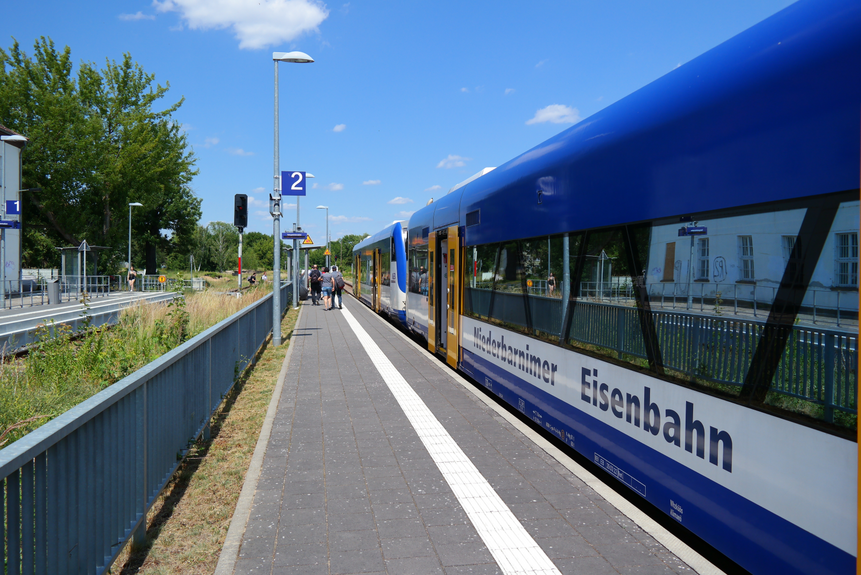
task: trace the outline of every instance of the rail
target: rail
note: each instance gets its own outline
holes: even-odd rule
[[[181,462],[190,444],[202,435],[207,436],[210,418],[271,332],[273,313],[270,294],[72,409],[0,451],[0,512],[0,548],[7,573],[104,574],[130,539],[142,546],[146,528],[146,513]],[[290,303],[292,292],[290,283],[281,283],[281,314]]]

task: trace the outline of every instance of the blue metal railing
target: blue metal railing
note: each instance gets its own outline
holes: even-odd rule
[[[5,514],[0,524],[0,545],[7,574],[100,574],[106,572],[126,543],[133,538],[138,546],[144,542],[147,512],[178,467],[192,442],[208,432],[209,420],[244,369],[248,366],[272,330],[272,295],[268,295],[0,451],[0,510]],[[291,301],[291,283],[281,283],[282,314]]]

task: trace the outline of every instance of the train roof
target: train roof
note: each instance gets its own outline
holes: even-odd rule
[[[861,4],[855,0],[802,0],[541,144],[413,214],[409,226],[425,225],[437,229],[456,221],[465,228],[466,243],[470,245],[627,223],[859,188],[861,92]]]
[[[406,222],[399,220],[387,226],[376,233],[364,239],[353,247],[353,253],[376,243],[381,240],[393,237],[395,233],[402,234],[402,230],[406,227]]]

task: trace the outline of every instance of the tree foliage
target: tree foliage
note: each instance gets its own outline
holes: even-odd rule
[[[170,87],[161,85],[126,53],[120,63],[108,60],[101,71],[93,63],[82,62],[74,73],[69,46],[60,53],[51,40],[43,37],[36,42],[32,59],[21,50],[17,40],[8,53],[0,48],[0,123],[30,138],[23,159],[23,188],[42,188],[39,192],[23,193],[24,231],[24,267],[52,266],[58,260],[53,246],[77,245],[85,238],[90,244],[117,248],[105,252],[101,260],[106,269],[118,269],[127,256],[128,203],[141,202],[132,214],[132,261],[140,264],[145,255],[146,269],[153,269],[177,249],[187,257],[197,229],[201,200],[194,196],[188,184],[196,173],[195,160],[181,127],[170,117],[183,103],[183,99],[159,111],[158,106]]]

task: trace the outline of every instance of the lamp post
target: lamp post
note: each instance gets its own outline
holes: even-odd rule
[[[279,91],[278,62],[303,63],[311,63],[315,61],[303,52],[294,51],[289,53],[275,52],[271,55],[274,63],[274,188],[270,203],[273,220],[274,262],[274,274],[276,278],[273,293],[273,331],[272,340],[273,346],[279,346],[281,342],[281,310],[280,283],[281,285],[280,252],[281,243],[280,230],[281,206],[281,188],[279,158]],[[298,305],[298,282],[294,279],[294,305]],[[297,228],[299,225],[299,203],[297,195]]]
[[[328,206],[324,206],[320,205],[315,209],[324,209],[326,212],[326,253],[327,251],[326,258],[326,267],[329,267],[329,246],[328,215]]]
[[[144,205],[138,202],[129,203],[128,235],[128,269],[131,270],[131,223],[132,207],[141,207]]]

